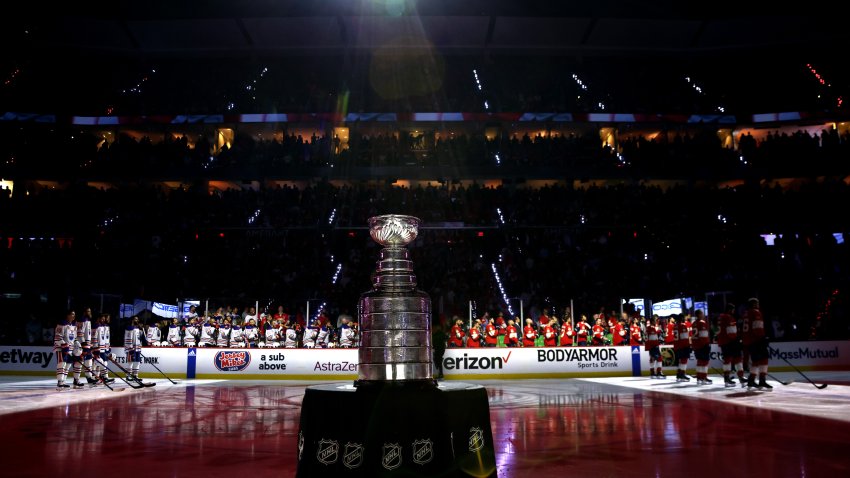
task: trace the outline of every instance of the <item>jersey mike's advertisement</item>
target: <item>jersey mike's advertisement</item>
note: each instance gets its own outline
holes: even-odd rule
[[[265,349],[233,349],[200,348],[196,350],[194,377],[201,379],[218,379],[222,378],[245,379],[320,380],[324,379],[341,380],[353,380],[357,378],[357,349],[289,349],[285,348]]]

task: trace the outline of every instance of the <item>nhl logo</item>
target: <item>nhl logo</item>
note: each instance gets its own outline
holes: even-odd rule
[[[334,440],[327,440],[324,439],[320,440],[317,452],[317,460],[325,465],[329,465],[336,462],[338,457],[338,442]]]
[[[362,463],[363,459],[363,446],[360,444],[348,442],[345,446],[343,459],[343,463],[347,468],[352,469],[359,467]]]
[[[399,467],[402,463],[402,447],[397,444],[384,444],[383,447],[382,466],[388,470],[393,470]]]
[[[469,450],[473,452],[477,451],[483,448],[484,444],[483,429],[476,427],[470,428],[469,446]]]
[[[413,441],[413,462],[420,465],[423,465],[429,462],[433,459],[433,444],[431,440],[427,439]]]

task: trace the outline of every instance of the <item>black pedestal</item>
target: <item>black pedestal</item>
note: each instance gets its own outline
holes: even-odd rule
[[[494,448],[491,431],[487,393],[482,386],[462,383],[442,383],[437,387],[425,384],[387,384],[355,387],[348,385],[325,385],[308,387],[302,405],[298,447],[298,477],[382,477],[496,477]]]

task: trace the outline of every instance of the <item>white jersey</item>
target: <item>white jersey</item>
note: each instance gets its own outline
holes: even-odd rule
[[[313,328],[308,328],[304,331],[303,340],[303,344],[305,348],[314,348],[315,346],[317,334],[317,330]]]
[[[91,323],[87,318],[82,318],[84,319],[76,323],[76,340],[83,344],[90,343],[92,338],[92,334]]]
[[[339,336],[340,334],[339,342],[340,346],[348,348],[352,347],[354,344],[354,340],[355,334],[353,329],[347,325],[343,325],[339,330]]]
[[[322,327],[318,332],[316,341],[316,345],[320,347],[326,347],[328,343],[330,330],[326,327]]]
[[[228,326],[221,326],[218,330],[216,346],[221,347],[229,347],[229,341],[231,333],[231,328]]]
[[[201,326],[201,330],[200,343],[206,346],[211,346],[215,345],[214,335],[215,333],[215,327],[209,323],[206,323]]]
[[[76,327],[63,322],[56,326],[54,336],[54,350],[58,350],[64,347],[70,347],[74,342],[76,335]]]
[[[272,343],[280,341],[280,334],[278,329],[272,328],[268,328],[265,333],[265,339],[267,346]]]
[[[297,334],[294,328],[288,328],[285,332],[285,337],[284,348],[297,348]]]
[[[166,339],[169,345],[174,346],[180,346],[181,339],[180,334],[180,326],[171,324],[169,327]]]
[[[152,325],[148,327],[146,335],[146,339],[149,345],[161,341],[161,331],[156,325]]]
[[[258,331],[256,327],[248,325],[243,330],[243,336],[246,342],[250,344],[255,344],[258,338]]]
[[[110,330],[109,326],[105,324],[101,324],[96,328],[95,333],[97,337],[97,342],[100,349],[104,351],[107,351],[111,349],[111,341]]]
[[[230,338],[231,346],[236,346],[240,347],[244,345],[243,329],[238,325],[234,325],[230,330]]]
[[[137,327],[133,326],[129,326],[125,331],[124,344],[125,351],[135,351],[141,349],[141,331]]]
[[[184,336],[184,345],[191,346],[195,346],[199,333],[198,327],[194,324],[190,324],[186,326]]]
[[[255,324],[259,323],[258,318],[258,316],[256,315],[247,314],[244,318],[243,320],[243,324],[247,324],[251,321],[249,320],[254,320]]]

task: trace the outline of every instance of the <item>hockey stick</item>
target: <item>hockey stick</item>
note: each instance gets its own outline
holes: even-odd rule
[[[169,377],[151,361],[149,361],[149,364],[162,374],[165,378],[169,380],[171,383],[177,385],[175,384],[179,383],[173,380]],[[140,356],[147,361],[148,357],[147,357],[139,352]]]
[[[121,379],[131,387],[136,389],[146,387],[152,387],[156,385],[156,383],[150,382],[142,382],[141,379],[135,378],[131,378],[132,374],[111,357],[109,357],[112,362],[122,371],[125,373],[126,377],[130,378],[139,386],[134,386],[131,382],[114,372],[113,373]]]
[[[768,373],[767,376],[771,378],[773,380],[779,383],[784,386],[790,385],[793,382],[784,382],[780,380],[774,376]]]
[[[818,385],[807,376],[784,357],[781,354],[777,353],[783,361],[784,361],[809,382],[818,389],[825,389],[828,384],[824,384]],[[773,352],[777,351],[768,345],[768,349]]]
[[[112,391],[117,391],[119,392],[124,390],[123,388],[121,389],[115,389],[108,384],[105,380],[101,380],[90,367],[86,366],[84,362],[81,361],[82,368],[89,372],[94,378],[95,380],[99,381],[109,389]]]
[[[135,389],[139,389],[144,388],[141,384],[135,383],[133,383],[129,381],[125,378],[120,375],[115,371],[109,368],[107,364],[103,366],[116,377],[121,380],[125,383],[131,388]],[[113,363],[115,363],[114,360]]]

